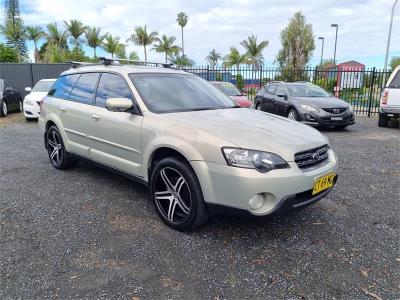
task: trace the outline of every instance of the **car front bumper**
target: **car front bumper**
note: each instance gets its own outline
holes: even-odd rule
[[[202,189],[205,202],[210,207],[217,207],[222,208],[222,212],[227,211],[231,211],[232,209],[246,211],[252,215],[261,216],[277,212],[299,208],[316,202],[329,193],[331,188],[313,196],[311,192],[316,179],[331,172],[338,174],[338,166],[336,156],[331,149],[329,152],[329,161],[324,165],[318,168],[307,171],[303,171],[298,168],[295,162],[288,162],[290,168],[271,171],[267,173],[261,173],[253,169],[238,168],[204,161],[191,161],[191,164],[198,177]],[[256,209],[250,208],[249,199],[258,194],[264,195],[264,201],[262,206]],[[337,177],[336,175],[334,182],[336,182]]]
[[[351,125],[355,123],[355,118],[354,113],[345,112],[340,114],[332,114],[323,112],[321,113],[308,112],[308,111],[302,113],[300,121],[306,124],[313,126],[344,126]],[[342,118],[339,121],[338,118]]]
[[[40,108],[37,103],[33,104],[24,103],[23,107],[24,115],[27,118],[31,118],[35,119],[39,118],[40,114]]]

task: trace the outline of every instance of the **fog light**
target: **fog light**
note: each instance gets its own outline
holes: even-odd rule
[[[255,195],[248,201],[250,209],[255,210],[256,210],[262,207],[264,204],[265,199],[264,194],[259,194]]]

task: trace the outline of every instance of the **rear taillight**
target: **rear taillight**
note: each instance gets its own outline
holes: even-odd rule
[[[387,103],[389,91],[388,89],[385,89],[382,94],[381,100],[381,104],[384,105],[388,104]]]

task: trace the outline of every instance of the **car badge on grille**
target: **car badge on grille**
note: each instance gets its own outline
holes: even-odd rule
[[[317,152],[313,154],[312,157],[314,160],[318,161],[320,158],[320,154]]]
[[[334,109],[333,112],[337,114],[341,111],[338,109]]]

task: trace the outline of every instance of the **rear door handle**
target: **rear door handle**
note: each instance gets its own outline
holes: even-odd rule
[[[92,114],[91,116],[94,121],[98,121],[99,120],[99,116],[95,115],[96,114]]]
[[[66,112],[66,108],[62,106],[59,106],[59,108],[62,112]]]

